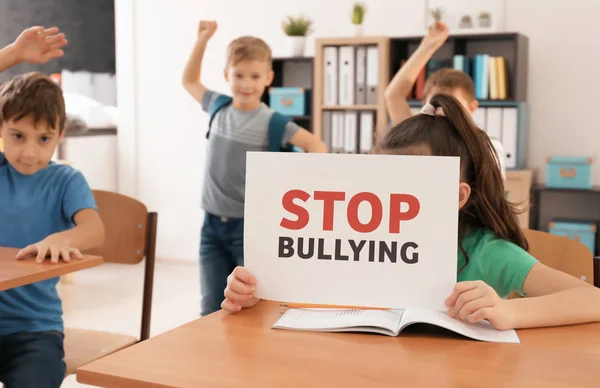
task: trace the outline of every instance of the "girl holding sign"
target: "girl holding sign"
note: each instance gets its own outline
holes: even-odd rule
[[[449,315],[472,323],[487,319],[497,330],[564,325],[600,321],[600,290],[574,277],[546,266],[529,255],[527,241],[520,227],[513,206],[505,199],[503,180],[495,160],[493,145],[485,134],[477,128],[468,114],[453,96],[437,94],[423,107],[421,114],[410,118],[395,126],[382,137],[374,151],[381,154],[448,156],[460,157],[461,179],[459,186],[459,243],[457,284],[446,300]],[[222,308],[232,313],[255,305],[259,300],[253,296],[256,284],[256,278],[243,267],[237,267],[229,277]],[[526,298],[504,299],[513,292],[527,296]]]

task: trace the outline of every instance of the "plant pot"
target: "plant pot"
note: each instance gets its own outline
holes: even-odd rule
[[[288,55],[292,57],[303,57],[304,55],[306,40],[306,36],[288,36]]]
[[[491,27],[491,17],[479,17],[479,26],[483,28],[487,28]]]
[[[353,24],[353,35],[356,36],[363,36],[364,34],[364,25],[362,24]]]

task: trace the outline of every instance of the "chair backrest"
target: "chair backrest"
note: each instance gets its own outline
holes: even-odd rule
[[[140,341],[149,338],[155,261],[155,250],[157,226],[157,213],[147,211],[147,206],[133,198],[113,192],[98,190],[93,190],[99,213],[105,228],[105,242],[103,246],[85,253],[102,256],[105,262],[128,264],[137,264],[146,258],[144,276],[142,316]]]
[[[552,268],[566,273],[581,279],[590,284],[594,285],[594,263],[592,252],[583,244],[577,241],[564,237],[544,232],[529,229],[524,231],[525,236],[529,244],[529,253],[545,265]]]
[[[148,219],[148,211],[144,204],[130,197],[112,192],[97,190],[93,190],[99,213],[105,226],[105,244],[101,247],[88,253],[102,256],[106,262],[129,264],[136,264],[143,260],[146,254]]]

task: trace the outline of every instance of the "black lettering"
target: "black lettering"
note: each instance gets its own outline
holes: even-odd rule
[[[289,258],[293,256],[294,254],[293,244],[294,242],[293,238],[289,237],[281,237],[280,235],[279,240],[279,249],[278,254],[279,258]]]
[[[325,241],[323,238],[319,238],[318,243],[318,256],[317,258],[321,260],[331,260],[331,255],[328,255],[324,253],[324,247]]]
[[[406,250],[410,247],[414,249],[418,248],[417,244],[413,242],[408,242],[404,244],[403,245],[401,249],[401,257],[402,261],[408,264],[413,264],[418,263],[418,252],[413,252],[412,255],[412,259],[408,258]]]
[[[313,257],[314,255],[314,238],[308,238],[308,253],[304,253],[304,238],[298,238],[298,256],[302,259],[309,259]]]
[[[354,261],[359,261],[360,256],[360,252],[364,246],[366,242],[365,240],[361,240],[357,247],[357,245],[356,244],[354,240],[349,240],[349,243],[354,253]]]
[[[374,262],[375,260],[375,241],[371,241],[373,240],[369,241],[369,262]]]
[[[380,241],[379,246],[379,262],[383,263],[385,260],[385,256],[387,255],[390,261],[390,262],[395,263],[397,262],[397,242],[395,241],[391,242],[392,248],[390,249],[385,241]]]
[[[346,261],[348,261],[349,257],[349,256],[341,254],[341,242],[343,242],[339,239],[336,239],[335,242],[335,260]]]

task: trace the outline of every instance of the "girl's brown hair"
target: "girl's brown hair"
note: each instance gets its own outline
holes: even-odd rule
[[[461,242],[471,228],[486,228],[492,231],[499,237],[509,241],[527,250],[528,244],[516,217],[516,209],[504,196],[504,184],[491,141],[485,132],[477,128],[470,116],[456,99],[449,95],[437,94],[428,102],[437,110],[442,109],[444,115],[438,114],[434,115],[420,114],[410,118],[391,128],[378,142],[374,150],[376,153],[401,154],[406,153],[408,148],[428,147],[434,156],[460,156],[461,180],[471,187],[470,197],[459,213],[459,246],[468,263],[468,257],[462,246]]]

